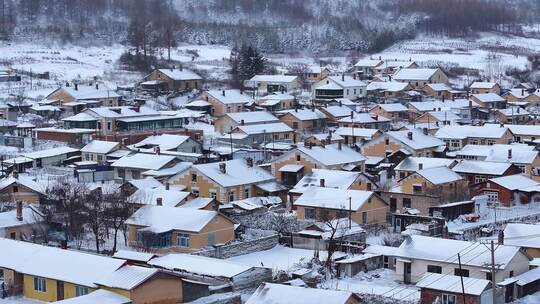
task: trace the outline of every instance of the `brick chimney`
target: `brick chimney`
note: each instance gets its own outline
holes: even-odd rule
[[[498,234],[498,244],[500,245],[504,245],[504,231],[502,230],[500,230]]]
[[[407,137],[409,140],[413,140],[413,133],[409,131],[407,134]]]
[[[249,157],[246,159],[246,163],[248,167],[253,167],[253,159]]]
[[[325,179],[323,178],[319,180],[320,182],[320,187],[325,187]]]
[[[342,150],[342,144],[340,140],[338,143],[338,150]]]
[[[508,159],[512,159],[512,149],[508,149],[508,156],[507,154]]]
[[[240,122],[240,125],[244,126],[245,124],[245,122],[243,118]]]
[[[170,190],[170,184],[171,183],[167,182],[165,184],[165,190]]]
[[[77,92],[78,88],[78,84],[76,83],[74,83],[74,88]]]
[[[98,90],[99,90],[99,85],[97,82],[95,85],[95,89]]]
[[[224,163],[220,163],[219,166],[219,171],[224,174],[226,173],[226,164]]]
[[[418,169],[421,170],[423,170],[423,163],[419,163],[418,165]]]
[[[222,96],[225,96],[225,90],[222,90]]]
[[[160,155],[160,148],[161,147],[157,146],[156,145],[155,150],[156,155]]]
[[[157,197],[159,198],[156,198],[156,205],[159,206],[163,206],[163,199],[161,197]]]
[[[23,220],[22,205],[22,201],[17,201],[16,204],[16,218],[18,221],[22,221]]]

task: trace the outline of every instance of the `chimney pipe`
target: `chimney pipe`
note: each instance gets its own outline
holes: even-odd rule
[[[158,145],[155,149],[156,153],[156,155],[160,155],[160,148]]]
[[[409,140],[413,140],[413,133],[412,132],[408,132],[407,135],[407,137]]]
[[[423,128],[423,133],[424,135],[428,135],[428,128]]]
[[[220,163],[219,165],[219,169],[221,173],[225,174],[226,172],[226,164],[224,163]]]
[[[346,75],[342,74],[341,80],[342,80],[343,83],[345,81],[344,76]]]
[[[225,90],[222,90],[222,96],[225,96]]]
[[[16,218],[18,221],[22,221],[23,220],[22,207],[22,201],[17,201],[16,204]]]
[[[163,206],[163,199],[161,197],[157,197],[159,198],[156,198],[156,205],[159,206]]]
[[[342,144],[340,140],[338,143],[338,150],[342,150]]]
[[[95,89],[98,90],[99,90],[99,85],[97,82],[95,85]]]
[[[353,119],[354,117],[354,111],[351,111],[350,114],[350,118]]]
[[[74,85],[74,88],[77,92],[78,88],[78,84],[76,82]]]
[[[323,178],[319,180],[320,182],[320,187],[325,187],[325,179]]]
[[[423,163],[419,163],[418,165],[418,169],[421,170],[423,170]]]
[[[502,230],[500,230],[498,234],[498,245],[504,245],[504,231]]]
[[[253,159],[251,158],[247,158],[246,161],[248,167],[253,167]]]
[[[245,122],[243,118],[240,122],[240,123],[243,127],[245,124]]]
[[[512,159],[512,149],[508,149],[508,159]]]
[[[170,184],[171,183],[167,182],[165,184],[165,190],[170,190]]]

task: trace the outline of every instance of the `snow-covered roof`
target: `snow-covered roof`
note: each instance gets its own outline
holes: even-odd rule
[[[472,94],[472,98],[473,97],[484,103],[501,102],[505,101],[505,99],[495,93],[481,93],[479,94]]]
[[[540,136],[540,125],[518,125],[506,124],[505,127],[509,129],[515,135],[527,135]]]
[[[7,239],[0,239],[0,267],[12,269],[20,273],[48,278],[95,288],[95,282],[104,276],[115,271],[127,261],[103,256],[45,246]]]
[[[30,225],[38,223],[42,221],[42,216],[32,208],[28,207],[22,208],[22,220],[17,220],[17,214],[16,210],[12,210],[4,212],[0,212],[0,229],[20,226],[25,225]],[[27,236],[30,237],[30,235]]]
[[[356,151],[345,145],[341,145],[341,150],[339,144],[331,144],[333,145],[319,146],[312,146],[311,148],[304,146],[298,146],[298,150],[326,166],[330,166],[337,165],[353,163],[364,161],[367,159],[363,155]]]
[[[81,152],[83,152],[105,154],[112,152],[119,144],[118,142],[105,141],[99,140],[93,140],[90,142],[81,149]]]
[[[215,199],[199,197],[189,200],[185,203],[178,207],[184,208],[187,208],[202,209],[208,206],[208,205]]]
[[[498,177],[490,179],[489,182],[493,182],[505,188],[510,190],[514,190],[531,187],[539,186],[540,184],[534,180],[527,176],[523,174],[514,174],[516,175],[511,175]]]
[[[336,105],[334,106],[330,106],[323,108],[323,111],[334,117],[340,118],[349,116],[351,111],[351,108],[348,107],[343,105],[342,106]]]
[[[325,78],[330,80],[342,88],[358,87],[362,87],[366,86],[366,83],[360,80],[354,78],[350,76],[327,76],[329,77]]]
[[[273,133],[290,132],[294,131],[288,125],[282,122],[278,122],[274,123],[257,124],[249,125],[240,125],[235,128],[240,130],[244,133],[249,135],[256,134],[260,134],[267,133],[269,134]]]
[[[491,175],[501,175],[509,169],[512,164],[508,163],[494,162],[480,161],[466,160],[462,160],[451,169],[458,173],[482,174]]]
[[[198,99],[193,101],[192,101],[184,105],[187,107],[205,107],[210,106],[212,105],[208,102],[203,100]]]
[[[132,300],[117,293],[103,289],[98,289],[85,295],[71,298],[55,302],[55,304],[97,304],[95,303],[104,304],[127,304],[132,303]]]
[[[536,281],[540,280],[540,268],[533,268],[533,269],[511,278],[508,278],[508,280],[517,280],[516,283],[517,285],[522,286],[529,284]]]
[[[490,252],[482,244],[465,241],[417,235],[412,235],[405,238],[405,240],[398,248],[395,253],[396,257],[407,259],[416,259],[454,264],[458,264],[457,253],[461,253],[461,260],[463,265],[482,267],[491,263],[491,257]],[[504,269],[519,252],[519,248],[517,247],[502,245],[498,245],[495,255],[495,259],[500,266],[500,269]]]
[[[252,97],[236,89],[231,89],[227,90],[211,90],[207,91],[207,94],[224,104],[242,104],[251,103],[255,101]]]
[[[347,127],[341,127],[337,129],[336,128],[335,134],[337,134],[343,136],[351,136],[360,137],[368,139],[370,139],[379,132],[381,132],[377,129],[357,128]]]
[[[247,301],[246,304],[311,304],[316,303],[339,304],[349,303],[350,298],[354,297],[353,293],[346,291],[299,287],[279,284],[267,283],[262,283]]]
[[[375,194],[371,191],[354,190],[317,187],[312,187],[305,190],[301,196],[294,202],[294,206],[301,206],[322,208],[335,209],[342,209],[355,211],[359,209]],[[351,208],[349,210],[349,203]]]
[[[450,168],[456,161],[452,159],[444,158],[422,157],[412,157],[412,156],[405,159],[398,164],[393,170],[400,171],[415,171],[419,170],[420,164],[422,164],[423,169],[445,166]]]
[[[168,77],[174,80],[199,80],[203,78],[194,72],[188,69],[183,68],[181,69],[159,69],[160,72],[164,74]]]
[[[508,223],[504,230],[504,244],[506,245],[522,247],[527,248],[540,248],[540,225],[535,224],[515,223]]]
[[[142,179],[130,180],[131,181],[127,181],[136,188],[139,189],[151,189],[163,186],[164,185],[153,177],[149,176]]]
[[[279,121],[279,119],[269,112],[265,111],[255,111],[251,112],[240,112],[230,113],[224,114],[237,123],[241,123],[243,120],[245,124],[273,122]]]
[[[366,88],[367,91],[380,91],[397,92],[404,91],[409,85],[409,84],[405,82],[389,81],[375,81],[370,83],[369,83]]]
[[[447,84],[443,83],[431,83],[426,85],[428,87],[435,91],[450,91],[452,90]]]
[[[422,132],[423,131],[417,130],[407,130],[403,131],[390,131],[386,133],[396,140],[399,141],[405,145],[410,147],[415,150],[433,148],[446,145],[443,141],[429,134],[427,135]],[[412,139],[409,139],[408,134],[409,132],[412,133]]]
[[[368,253],[382,255],[389,256],[393,256],[395,252],[397,249],[397,247],[394,247],[382,245],[373,245],[369,244],[363,251],[364,253]]]
[[[449,126],[445,126],[440,128],[435,135],[437,138],[446,139],[454,139],[477,138],[486,138],[497,139],[501,138],[508,129],[505,127],[500,127],[499,125],[491,124],[487,124],[482,126],[455,125]]]
[[[140,148],[146,146],[155,147],[159,146],[161,151],[173,150],[178,148],[182,144],[187,141],[191,137],[184,135],[167,134],[158,135],[150,136],[137,143],[129,147],[132,148]]]
[[[331,188],[348,189],[355,181],[361,173],[352,171],[352,172],[345,171],[339,170],[317,169],[312,169],[311,173],[303,177],[294,187],[290,192],[301,193],[313,186],[319,187],[322,179],[324,179],[325,183],[325,187]]]
[[[251,184],[274,180],[274,176],[267,171],[257,166],[249,167],[243,159],[237,159],[228,161],[194,165],[193,167],[210,179],[224,187],[230,187],[240,185]],[[220,164],[225,164],[225,173],[220,171]]]
[[[158,170],[162,168],[174,160],[176,158],[173,156],[162,155],[139,153],[135,153],[133,154],[129,154],[115,161],[111,166],[116,167],[138,168],[142,169],[151,170]]]
[[[170,270],[185,272],[202,275],[217,277],[232,278],[251,269],[251,267],[238,264],[226,260],[194,255],[178,253],[169,254],[150,260],[148,264],[158,267]]]
[[[92,116],[92,113],[98,117],[107,118],[124,118],[157,115],[161,114],[157,111],[152,109],[147,106],[141,106],[136,108],[129,106],[119,106],[115,107],[104,107],[88,108],[82,113],[86,113]]]
[[[317,109],[296,109],[292,110],[286,110],[279,112],[283,114],[284,114],[288,113],[297,119],[300,120],[304,121],[309,120],[326,119],[327,117],[324,113]],[[348,111],[349,111],[350,114],[350,108]]]
[[[426,113],[432,116],[435,119],[439,121],[445,121],[454,122],[462,118],[453,112],[454,111],[449,110],[445,110],[443,111],[433,111]]]
[[[136,190],[129,198],[130,202],[135,204],[152,205],[157,205],[157,199],[161,198],[163,206],[175,207],[188,197],[190,194],[190,192],[179,191],[175,190],[166,190],[163,188],[160,187],[156,188],[144,188]]]
[[[116,288],[126,290],[131,290],[143,283],[151,277],[159,272],[159,270],[155,268],[144,267],[131,265],[126,265],[114,272],[108,274],[96,281],[95,283],[99,285],[104,286],[111,288]]]
[[[20,154],[23,156],[29,158],[35,159],[51,157],[59,156],[59,155],[77,152],[80,150],[72,148],[65,146],[61,146],[63,147],[58,147],[32,152]]]
[[[474,156],[481,160],[497,162],[504,162],[522,164],[532,164],[538,156],[538,151],[534,150],[535,147],[524,144],[509,144],[481,145],[469,145],[464,146],[461,150],[454,152],[458,156]]]
[[[497,109],[496,112],[500,113],[505,116],[509,117],[525,115],[529,115],[530,114],[527,110],[520,107],[515,106],[511,106],[504,109]]]
[[[446,166],[441,166],[439,167],[434,167],[416,171],[416,175],[417,173],[433,184],[436,185],[462,180],[463,178],[458,174]]]
[[[460,294],[463,292],[468,295],[474,295],[479,296],[490,286],[491,282],[487,280],[467,277],[463,277],[451,275],[434,273],[426,273],[423,277],[416,285],[416,287],[425,288],[447,292]],[[464,291],[462,288],[464,285]]]
[[[423,80],[427,81],[428,80],[435,74],[438,69],[420,68],[403,68],[401,69],[400,69],[395,73],[393,77],[394,79],[399,81],[414,80]]]
[[[260,82],[279,83],[290,83],[296,81],[298,78],[298,76],[290,75],[256,75],[252,77],[249,81],[256,82]]]
[[[339,120],[340,123],[369,123],[386,122],[390,122],[390,119],[387,118],[382,116],[378,116],[372,113],[359,113],[355,112],[354,114],[353,112],[353,118],[349,117],[345,117]],[[377,119],[374,118],[376,117]]]
[[[320,141],[323,141],[329,138],[330,136],[331,141],[343,140],[343,137],[338,134],[334,133],[336,132],[331,132],[331,134],[327,133],[321,133],[313,134],[307,138],[313,138]]]
[[[0,180],[0,190],[2,190],[14,184],[17,184],[22,185],[39,193],[45,193],[45,190],[43,186],[38,183],[30,176],[26,174],[19,174],[18,178],[13,176],[6,177]]]
[[[470,85],[470,89],[490,89],[494,88],[497,84],[498,83],[492,82],[474,82]]]
[[[361,59],[354,65],[357,67],[368,67],[373,68],[378,66],[382,64],[383,62],[382,60],[376,59]]]
[[[374,109],[375,107],[379,107],[382,109],[387,112],[407,112],[408,110],[409,109],[400,103],[389,103],[387,104],[380,104],[375,106]]]
[[[118,250],[118,251],[114,253],[113,258],[135,261],[143,262],[147,262],[151,259],[155,257],[155,255],[151,253],[140,252],[128,250]]]
[[[413,107],[422,112],[441,111],[445,111],[455,109],[459,109],[469,107],[469,101],[473,107],[480,107],[474,100],[462,99],[456,99],[454,100],[445,100],[444,102],[439,100],[432,101],[410,102],[407,104]]]
[[[58,88],[78,100],[100,99],[107,98],[116,98],[121,97],[115,91],[102,85],[99,86],[97,90],[95,86],[88,86],[78,85],[76,90],[75,87],[64,87]]]
[[[174,230],[194,232],[199,232],[215,218],[219,214],[214,211],[201,210],[189,208],[181,208],[150,205],[146,205],[137,210],[125,223],[129,225],[144,226],[146,231],[150,231],[156,233],[162,233]]]

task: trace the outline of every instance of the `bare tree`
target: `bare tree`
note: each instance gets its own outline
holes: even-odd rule
[[[127,198],[122,191],[115,193],[106,195],[104,200],[106,203],[106,207],[105,214],[108,222],[113,231],[113,244],[112,253],[116,252],[117,248],[117,240],[119,231],[123,230],[124,238],[124,242],[127,246],[127,231],[125,228],[125,221],[128,219],[132,212],[132,206],[129,202]]]
[[[103,240],[106,233],[107,227],[105,221],[105,217],[106,211],[105,204],[102,199],[101,191],[92,191],[85,197],[84,202],[84,208],[87,218],[87,222],[90,229],[94,237],[96,252],[99,253],[100,251],[100,244]]]
[[[307,89],[309,84],[307,80],[308,76],[311,72],[311,69],[309,65],[305,63],[296,63],[292,64],[287,67],[288,73],[298,76],[303,89]]]

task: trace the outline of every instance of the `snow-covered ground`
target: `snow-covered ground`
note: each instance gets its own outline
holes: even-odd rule
[[[41,304],[46,302],[43,302],[35,300],[17,296],[15,297],[10,297],[3,299],[0,298],[0,304]]]
[[[388,269],[384,269],[382,270],[377,270],[366,273],[361,273],[352,278],[333,279],[325,282],[320,285],[321,287],[349,291],[362,294],[380,295],[399,300],[418,300],[420,297],[419,289],[412,285],[406,285],[395,282],[395,272]]]

